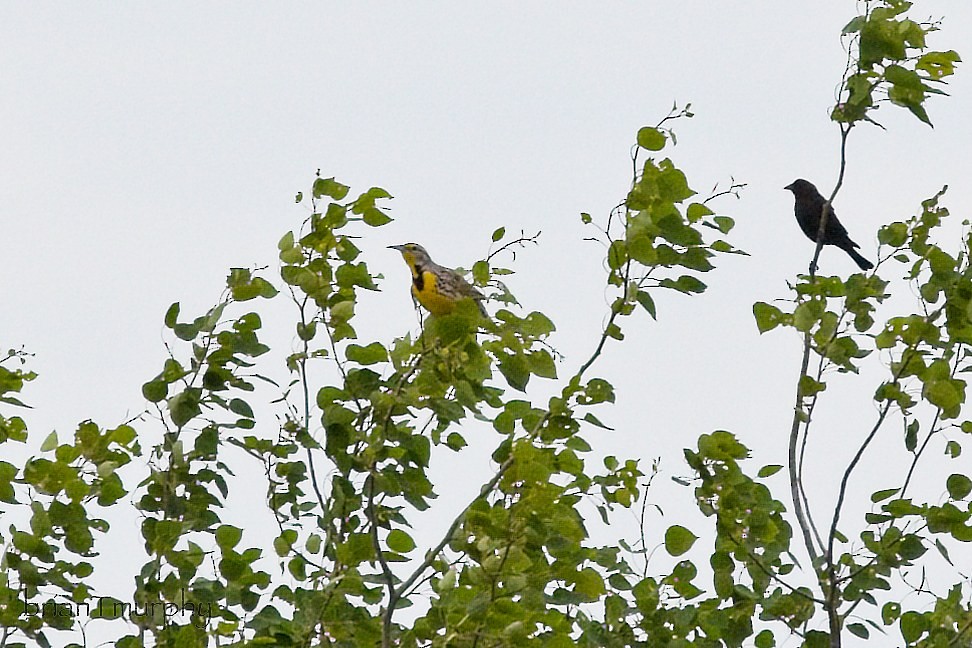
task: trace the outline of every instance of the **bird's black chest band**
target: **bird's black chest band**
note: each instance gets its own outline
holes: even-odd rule
[[[415,264],[415,274],[413,277],[413,283],[416,289],[416,290],[420,291],[424,290],[424,269],[421,265]]]

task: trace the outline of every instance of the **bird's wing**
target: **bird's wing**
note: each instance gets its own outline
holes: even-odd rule
[[[475,300],[481,300],[485,299],[485,295],[478,289],[467,281],[461,275],[456,274],[454,275],[458,281],[457,283],[460,293]]]
[[[447,280],[454,293],[477,300],[485,299],[485,295],[474,286],[467,281],[462,275],[454,270],[445,267],[441,268],[444,272],[439,273]]]
[[[840,221],[832,207],[827,219],[826,230],[827,228],[827,238],[846,238],[848,234],[846,229]]]

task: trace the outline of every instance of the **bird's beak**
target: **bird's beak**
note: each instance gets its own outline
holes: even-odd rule
[[[790,184],[784,187],[785,190],[788,190],[793,191],[793,183]]]
[[[405,251],[404,250],[404,245],[391,245],[393,246],[388,246],[388,249],[392,249],[401,252]]]

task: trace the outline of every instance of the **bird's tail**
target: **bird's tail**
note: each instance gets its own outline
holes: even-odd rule
[[[482,302],[482,298],[474,300],[479,310],[481,315],[486,319],[490,319],[490,317]]]
[[[842,249],[848,253],[861,270],[866,271],[874,267],[872,263],[864,257],[855,249],[850,245],[846,246],[842,246]]]

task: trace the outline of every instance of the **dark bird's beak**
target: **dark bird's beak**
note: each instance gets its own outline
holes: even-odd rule
[[[788,190],[793,191],[794,189],[793,183],[790,184],[784,187],[785,190]]]
[[[405,245],[391,245],[393,246],[388,246],[388,249],[392,249],[403,253]]]

